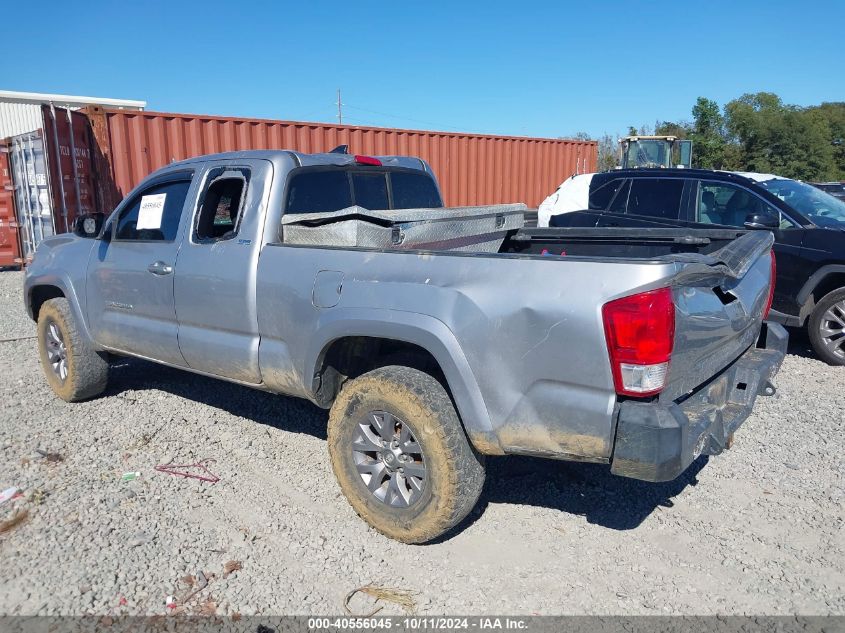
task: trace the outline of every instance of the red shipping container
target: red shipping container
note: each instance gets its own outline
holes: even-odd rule
[[[305,152],[325,152],[347,143],[351,153],[374,155],[408,155],[421,157],[430,163],[441,185],[445,203],[450,206],[519,202],[535,207],[564,180],[573,174],[595,171],[597,163],[597,142],[591,141],[549,139],[349,126],[341,125],[120,110],[91,107],[84,110],[90,118],[99,155],[93,158],[98,172],[104,171],[102,165],[110,166],[114,190],[104,198],[103,208],[106,212],[152,171],[171,162],[199,155],[228,151],[258,149],[290,149]]]
[[[98,210],[92,160],[93,155],[90,123],[86,115],[81,112],[43,105],[42,109],[44,125],[44,142],[49,158],[48,163],[56,234],[72,230],[74,219],[79,215],[93,213]]]
[[[5,143],[0,143],[0,267],[20,267],[23,262],[21,255],[19,231],[15,207],[14,192],[9,161],[8,149]]]

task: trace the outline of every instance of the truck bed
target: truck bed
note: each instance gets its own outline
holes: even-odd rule
[[[680,231],[536,229],[510,232],[498,253],[269,244],[261,254],[257,277],[258,319],[262,333],[261,362],[264,377],[274,389],[308,395],[313,388],[296,380],[302,374],[294,359],[308,358],[305,368],[313,367],[320,348],[352,331],[363,337],[398,337],[427,349],[434,344],[431,332],[440,332],[438,339],[453,341],[453,352],[432,352],[451,384],[473,384],[483,398],[483,405],[458,390],[455,396],[473,442],[491,452],[518,452],[603,461],[611,455],[616,396],[609,367],[601,314],[603,304],[626,295],[669,286],[677,308],[675,343],[667,384],[659,399],[671,402],[693,391],[743,354],[758,337],[769,286],[771,234],[758,232]],[[289,300],[293,296],[310,298],[307,305]],[[454,353],[465,363],[453,365]]]
[[[510,253],[589,257],[657,258],[672,255],[694,253],[707,255],[717,252],[748,231],[712,229],[652,228],[535,228],[515,231],[506,238],[499,252]]]

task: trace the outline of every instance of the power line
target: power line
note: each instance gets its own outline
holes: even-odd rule
[[[441,128],[446,128],[457,131],[468,132],[456,127],[432,122],[409,117],[402,116],[355,106],[345,103],[346,107],[361,111],[397,119],[405,120]]]

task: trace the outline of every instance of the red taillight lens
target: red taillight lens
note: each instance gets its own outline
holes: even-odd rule
[[[769,291],[767,302],[763,314],[763,320],[767,319],[772,306],[774,296],[776,281],[776,259],[774,251],[773,249],[770,253],[771,262],[770,267],[771,273]]]
[[[656,290],[621,298],[605,304],[602,309],[604,327],[616,392],[621,395],[646,396],[660,392],[665,384],[674,341],[675,319],[675,309],[670,288]]]
[[[359,164],[375,166],[382,166],[382,162],[378,159],[374,157],[367,156],[361,155],[355,155],[354,158],[355,162]]]

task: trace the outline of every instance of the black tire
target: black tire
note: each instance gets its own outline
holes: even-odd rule
[[[485,475],[483,456],[477,453],[469,443],[450,398],[443,386],[431,376],[418,370],[402,366],[385,366],[374,370],[346,383],[331,408],[328,426],[328,445],[332,466],[342,491],[354,509],[368,524],[387,536],[406,543],[423,543],[436,538],[460,522],[475,506],[483,487]],[[395,416],[396,426],[390,426],[391,432],[405,424],[412,430],[425,470],[425,482],[421,490],[409,493],[419,495],[411,504],[396,508],[369,490],[358,468],[353,445],[363,423],[370,420],[374,411]],[[385,482],[386,498],[390,499],[389,480]],[[387,469],[385,458],[374,452],[375,460],[381,459]],[[393,500],[401,502],[394,492]],[[380,449],[386,454],[390,448]]]
[[[109,366],[106,356],[98,353],[91,348],[80,335],[68,301],[64,298],[55,298],[45,302],[39,310],[37,327],[39,354],[43,371],[52,389],[59,397],[68,402],[74,402],[94,397],[102,393],[107,386]],[[60,372],[55,368],[57,355],[65,360],[64,370]],[[65,348],[60,350],[54,343],[57,334]]]
[[[819,358],[831,365],[845,365],[845,322],[845,288],[839,288],[825,295],[816,305],[808,322],[808,333],[811,344]],[[841,335],[831,335],[830,330],[842,330]],[[833,314],[834,322],[830,319]],[[831,324],[837,327],[830,328]]]

